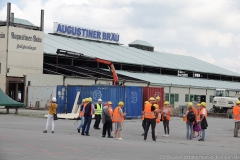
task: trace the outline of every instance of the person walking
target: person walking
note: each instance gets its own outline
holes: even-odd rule
[[[207,114],[206,103],[205,102],[201,102],[201,106],[200,117],[201,127],[202,137],[198,140],[201,141],[205,141],[205,130],[206,130],[208,126],[207,119]]]
[[[146,125],[146,119],[145,121],[144,111],[145,105],[149,103],[149,101],[146,101],[145,100],[143,109],[142,114],[142,125],[144,132],[142,135],[143,136],[144,136]]]
[[[56,97],[53,97],[49,105],[48,115],[47,118],[46,127],[44,131],[43,132],[43,133],[47,133],[48,127],[51,122],[52,122],[52,133],[54,133],[54,126],[55,128],[54,119],[54,114],[58,113],[56,111],[56,110],[58,106],[56,103],[57,99],[56,101]]]
[[[234,132],[234,137],[238,137],[238,132],[240,128],[240,103],[239,99],[236,103],[236,106],[233,107],[233,112],[235,125]]]
[[[102,110],[102,99],[98,99],[98,103],[96,104],[95,105],[95,123],[93,128],[96,129],[100,129],[99,126],[101,120]]]
[[[195,112],[194,114],[192,107],[193,109],[193,105],[192,102],[189,102],[188,105],[188,110],[187,110],[185,115],[183,116],[186,116],[186,131],[187,129],[186,137],[188,140],[192,140],[193,132],[193,123],[194,123],[196,119]]]
[[[121,132],[123,128],[124,116],[127,114],[123,112],[122,107],[123,109],[124,104],[121,100],[118,104],[118,107],[115,108],[113,114],[112,122],[116,123],[115,124],[115,139],[122,140],[122,138],[120,136],[120,132]]]
[[[95,110],[94,105],[92,103],[92,98],[90,97],[86,99],[88,103],[86,105],[83,110],[84,114],[84,125],[82,127],[82,131],[81,135],[91,136],[89,134],[89,131],[92,119],[92,115],[94,114]]]
[[[80,133],[80,131],[84,123],[84,114],[83,110],[87,103],[86,104],[86,99],[84,99],[83,98],[82,103],[80,106],[79,104],[80,110],[78,118],[79,119],[80,117],[81,121],[81,122],[78,128],[77,129],[78,133]]]
[[[157,142],[156,141],[155,132],[156,120],[155,113],[156,108],[153,106],[155,102],[155,100],[152,96],[150,99],[149,97],[149,102],[151,103],[146,104],[144,110],[144,114],[146,122],[146,126],[144,136],[144,140],[146,141],[148,133],[148,131],[151,124],[152,133],[152,137],[153,141]]]
[[[103,108],[102,111],[102,122],[103,124],[102,137],[105,137],[106,135],[106,130],[108,133],[108,138],[113,138],[111,135],[112,118],[111,112],[109,106],[109,104],[107,103],[105,103]]]
[[[113,117],[113,113],[112,102],[110,101],[108,102],[109,112],[112,117]],[[116,134],[115,133],[113,130],[113,121],[111,125],[111,130],[112,134]]]
[[[171,112],[169,105],[169,103],[170,102],[166,101],[164,102],[164,106],[161,110],[161,115],[163,116],[161,116],[163,123],[165,135],[162,136],[164,137],[168,137],[169,135],[169,130],[170,132],[169,128],[169,124]]]

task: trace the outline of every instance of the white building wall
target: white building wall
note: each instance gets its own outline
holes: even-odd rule
[[[143,83],[131,82],[125,82],[124,85],[127,86],[143,86],[144,87],[149,85],[147,83]]]
[[[5,92],[6,86],[6,55],[7,39],[7,28],[5,25],[4,27],[0,27],[0,87],[3,91],[4,92]]]
[[[28,81],[30,81],[30,85],[33,86],[52,86],[63,85],[63,76],[59,75],[55,75],[43,74],[28,74],[26,77],[25,85],[28,85]]]

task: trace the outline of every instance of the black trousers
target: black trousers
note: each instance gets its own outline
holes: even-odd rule
[[[101,115],[95,115],[95,121],[94,128],[99,128],[99,126],[101,119]]]
[[[142,120],[142,126],[145,133],[146,125],[146,120],[144,120],[146,119]]]
[[[148,139],[147,138],[147,136],[150,125],[151,125],[152,133],[152,139],[155,140],[155,133],[156,119],[154,118],[155,119],[151,119],[145,118],[146,122],[146,128],[145,129],[144,140]]]
[[[106,134],[106,130],[108,132],[108,136],[111,136],[111,130],[112,122],[110,121],[106,121],[103,125],[102,135],[105,136]]]

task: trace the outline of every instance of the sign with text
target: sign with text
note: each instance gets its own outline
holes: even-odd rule
[[[54,25],[54,29],[53,31],[54,33],[68,36],[76,37],[80,38],[93,40],[97,41],[101,41],[115,43],[119,43],[119,38],[120,38],[119,34],[115,33],[107,32],[96,30],[80,27],[68,25],[67,24],[63,24],[55,22]]]

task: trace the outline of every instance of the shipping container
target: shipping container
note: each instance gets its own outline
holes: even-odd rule
[[[67,100],[66,96],[67,98],[66,86],[64,86],[60,85],[62,86],[57,86],[56,95],[57,95],[56,97],[58,106],[57,111],[57,113],[66,113],[67,111],[67,107],[66,98]]]
[[[28,107],[35,107],[36,102],[39,101],[39,108],[45,108],[45,104],[46,105],[48,100],[53,97],[56,97],[56,88],[58,87],[54,86],[28,86],[28,104],[27,102]]]
[[[158,105],[159,105],[160,109],[161,108],[163,107],[164,99],[164,87],[143,87],[143,102],[146,101],[148,101],[150,97],[152,97],[156,98],[158,96],[160,97],[160,101]]]
[[[80,92],[80,96],[82,95],[81,88],[83,87],[79,86],[74,86],[68,85],[67,88],[67,97],[66,102],[67,100],[66,104],[67,102],[67,113],[71,113],[72,111],[73,106],[76,98],[77,92]],[[81,104],[81,100],[79,97],[77,104]]]
[[[125,91],[124,87],[118,86],[108,86],[103,85],[99,86],[82,86],[81,91],[80,98],[81,100],[84,98],[92,97],[93,102],[95,105],[98,101],[98,99],[102,99],[102,104],[103,104],[109,101],[112,101],[113,105],[113,109],[117,107],[119,101],[121,101],[125,102]]]
[[[123,109],[126,113],[127,113],[126,118],[141,118],[143,105],[143,91],[142,87],[125,86],[125,105]]]

